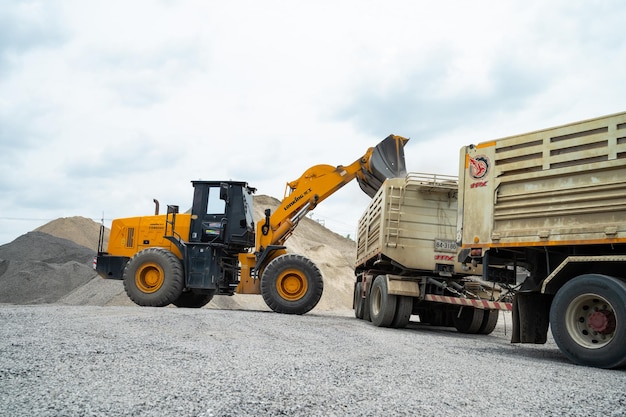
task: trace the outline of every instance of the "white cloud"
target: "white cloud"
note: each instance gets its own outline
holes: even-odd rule
[[[261,2],[166,1],[102,2],[61,0],[23,2],[2,6],[0,23],[0,245],[54,218],[76,215],[111,218],[151,213],[155,196],[164,204],[190,205],[193,178],[246,180],[261,193],[281,198],[286,184],[315,164],[349,164],[390,133],[412,137],[406,149],[407,167],[416,171],[455,174],[460,146],[619,111],[626,107],[626,86],[622,76],[626,61],[626,39],[618,35],[626,18],[626,6],[620,2],[521,1],[436,2],[391,1],[293,2],[273,0]],[[344,235],[352,234],[368,200],[354,182],[338,192],[317,208],[312,216]]]

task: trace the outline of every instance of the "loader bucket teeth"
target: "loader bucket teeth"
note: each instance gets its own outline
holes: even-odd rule
[[[394,135],[389,135],[374,148],[363,168],[361,174],[357,178],[360,188],[371,198],[373,197],[386,179],[406,176],[406,168],[404,154],[404,146],[409,139]]]

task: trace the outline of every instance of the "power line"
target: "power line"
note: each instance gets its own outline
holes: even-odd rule
[[[0,217],[0,220],[22,221],[53,221],[59,219],[63,217],[51,218],[28,218],[8,217]],[[99,222],[99,221],[103,220],[102,217],[86,217],[89,219]],[[110,221],[114,219],[104,218],[105,221]]]

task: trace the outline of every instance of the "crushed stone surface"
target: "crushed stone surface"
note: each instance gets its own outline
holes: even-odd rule
[[[265,415],[316,416],[447,416],[626,415],[626,370],[609,371],[573,365],[563,357],[552,340],[545,345],[510,345],[505,313],[493,334],[488,336],[464,335],[453,330],[411,323],[407,329],[382,329],[354,318],[351,311],[353,276],[354,242],[335,234],[305,217],[287,243],[289,251],[309,256],[321,269],[325,282],[324,295],[316,308],[304,317],[271,313],[259,295],[217,296],[203,309],[154,308],[136,307],[127,297],[120,281],[100,279],[92,268],[100,225],[85,218],[62,218],[31,232],[0,248],[0,416],[254,416]],[[254,199],[257,219],[265,208],[276,208],[279,200],[259,195]]]
[[[550,415],[585,416],[622,416],[626,414],[626,371],[613,371],[582,367],[568,363],[551,341],[545,346],[511,345],[501,322],[492,336],[464,335],[451,330],[411,323],[407,329],[383,329],[354,318],[349,311],[295,316],[256,311],[160,308],[75,306],[0,306],[0,410],[11,416],[270,416],[419,416],[527,416]]]

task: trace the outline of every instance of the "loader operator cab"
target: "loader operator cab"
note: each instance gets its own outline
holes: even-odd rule
[[[194,192],[189,237],[189,243],[202,243],[227,247],[235,250],[246,249],[255,246],[255,227],[252,213],[253,207],[252,194],[256,191],[244,182],[204,181],[192,181]]]

